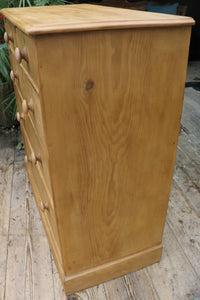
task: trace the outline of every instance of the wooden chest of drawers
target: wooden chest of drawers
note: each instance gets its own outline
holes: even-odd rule
[[[57,266],[67,294],[77,291],[124,274],[161,260],[162,238],[174,165],[180,123],[191,26],[195,22],[190,18],[171,16],[89,5],[73,5],[72,6],[40,7],[4,9],[6,31],[5,38],[8,44],[12,69],[11,74],[14,84],[18,109],[17,117],[20,122],[26,153],[25,161],[30,180]]]

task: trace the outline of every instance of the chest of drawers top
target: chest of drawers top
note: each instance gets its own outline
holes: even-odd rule
[[[153,13],[116,8],[107,7],[95,5],[80,4],[78,5],[72,5],[56,6],[42,7],[20,8],[3,9],[2,11],[3,15],[7,18],[16,26],[27,34],[33,35],[37,35],[49,33],[71,32],[76,31],[87,31],[111,29],[116,28],[158,27],[162,26],[178,26],[193,25],[194,21],[191,17],[186,17],[162,14]]]

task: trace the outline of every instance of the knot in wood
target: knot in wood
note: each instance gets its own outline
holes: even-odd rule
[[[94,86],[94,81],[90,79],[88,80],[87,80],[85,88],[86,92],[87,91],[91,90]]]

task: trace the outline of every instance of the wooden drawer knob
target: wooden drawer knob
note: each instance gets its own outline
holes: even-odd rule
[[[25,99],[24,99],[22,103],[22,109],[24,114],[27,114],[29,109],[31,111],[33,112],[34,110],[33,106],[34,108],[34,106],[32,98],[28,103]]]
[[[16,48],[15,51],[15,58],[19,64],[20,62],[21,64],[22,59],[23,59],[28,62],[28,55],[27,50],[25,47],[21,52],[19,48]]]
[[[40,154],[36,155],[33,151],[30,156],[31,157],[25,156],[25,163],[31,162],[32,164],[36,164],[38,160],[39,161],[41,162],[41,159]]]
[[[29,163],[28,162],[28,158],[26,154],[24,158],[25,164]]]
[[[9,35],[6,31],[4,34],[4,39],[7,44],[9,41],[13,41],[13,36],[12,31]]]
[[[37,160],[37,158],[34,152],[32,152],[30,157],[30,161],[34,164],[36,164]]]
[[[44,213],[45,209],[48,210],[48,205],[46,204],[41,201],[41,209]]]
[[[24,113],[21,113],[21,115],[18,111],[16,115],[18,122],[22,121],[20,120],[25,120],[25,116]]]
[[[11,80],[14,82],[16,78],[17,80],[18,78],[18,73],[13,71],[14,70],[11,70],[10,75]]]

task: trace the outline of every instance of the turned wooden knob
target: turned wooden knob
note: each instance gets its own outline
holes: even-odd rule
[[[41,158],[40,154],[37,154],[37,155],[33,152],[32,152],[29,159],[28,159],[31,163],[35,164],[38,162],[36,161],[42,162],[41,159]]]
[[[15,57],[18,63],[21,63],[22,57],[22,56],[21,52],[19,48],[16,48],[15,51]]]
[[[25,154],[24,160],[27,165],[28,162],[28,158]]]
[[[10,75],[12,81],[14,82],[16,78],[17,80],[18,78],[18,73],[13,71],[14,70],[11,70]]]
[[[41,201],[41,210],[44,212],[46,208],[48,211],[48,205],[44,203]]]
[[[34,164],[36,164],[37,160],[37,158],[34,152],[32,152],[30,157],[30,161]]]
[[[16,115],[18,122],[19,122],[23,119],[24,121],[25,118],[24,113],[21,113],[21,115],[18,111]]]
[[[9,41],[13,41],[13,38],[12,31],[9,35],[6,31],[4,34],[4,39],[7,44]]]
[[[17,47],[15,50],[15,57],[18,63],[21,63],[22,59],[26,60],[28,63],[28,55],[27,50],[25,47],[21,52],[20,49]]]
[[[36,164],[37,160],[37,158],[34,152],[32,152],[30,156],[31,157],[25,156],[25,163],[32,162],[30,163]]]
[[[36,161],[41,161],[40,154],[36,156],[36,155],[33,151],[30,156],[31,157],[25,156],[24,161],[25,159],[25,163],[29,163],[28,162],[35,164],[38,162]]]
[[[30,110],[33,112],[34,109],[33,108],[34,104],[33,106],[33,100],[32,99],[28,102],[24,99],[22,103],[22,109],[25,114],[29,112],[27,111]]]

